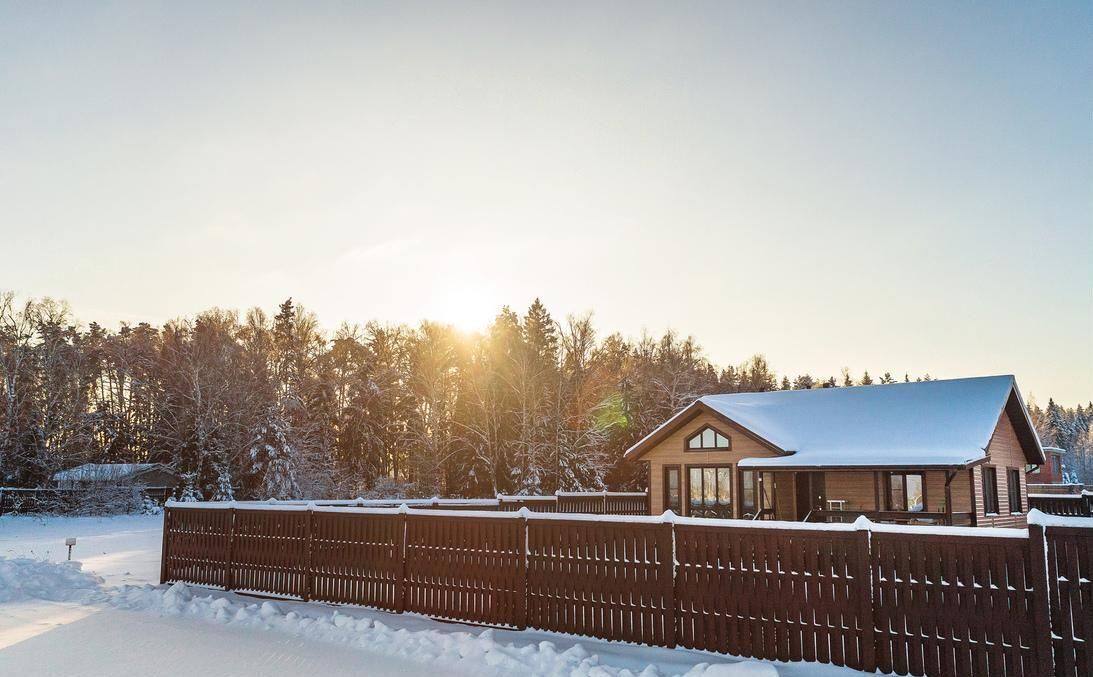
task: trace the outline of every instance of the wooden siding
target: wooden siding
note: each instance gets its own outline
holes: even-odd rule
[[[687,511],[688,479],[687,465],[732,465],[734,469],[732,494],[734,506],[738,505],[739,480],[734,466],[743,458],[775,456],[774,452],[738,428],[724,423],[721,419],[706,413],[698,415],[646,453],[641,460],[649,461],[649,489],[651,514],[658,515],[664,511],[663,477],[663,465],[679,464],[683,478],[681,483],[683,510]],[[686,439],[708,425],[730,436],[732,449],[728,451],[684,451]],[[788,490],[790,502],[792,500],[793,488],[791,481]]]
[[[827,498],[847,501],[844,509],[851,510],[871,511],[875,510],[874,471],[830,471],[825,473],[825,489]],[[884,508],[882,499],[882,509]]]
[[[1018,470],[1023,508],[1027,509],[1027,488],[1024,470],[1027,460],[1009,416],[1003,411],[988,447],[988,459],[986,463],[973,468],[971,484],[974,488],[977,526],[1016,527],[1026,527],[1025,511],[1011,515],[1009,508],[1007,485],[1007,470],[1013,468]],[[983,484],[983,469],[984,465],[996,468],[997,491],[999,512],[995,515],[988,516],[985,512]]]
[[[792,472],[774,473],[775,515],[775,520],[796,521],[797,517],[796,506],[796,473]]]

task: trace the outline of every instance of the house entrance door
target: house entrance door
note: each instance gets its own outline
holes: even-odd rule
[[[797,472],[796,477],[796,520],[803,521],[812,511],[824,508],[826,497],[824,472]]]

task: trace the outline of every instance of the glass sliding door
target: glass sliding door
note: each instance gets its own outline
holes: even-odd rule
[[[741,472],[741,516],[745,519],[752,519],[758,514],[762,518],[773,518],[774,502],[774,478],[772,472],[761,472],[745,470]]]

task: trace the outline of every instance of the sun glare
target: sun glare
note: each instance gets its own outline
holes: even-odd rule
[[[432,312],[428,315],[429,319],[448,324],[464,332],[480,332],[486,329],[500,310],[503,303],[497,300],[497,295],[490,289],[483,285],[453,281],[444,289],[438,292]]]

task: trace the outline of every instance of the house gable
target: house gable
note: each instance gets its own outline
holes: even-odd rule
[[[699,400],[697,400],[674,416],[625,452],[625,457],[631,460],[649,460],[642,457],[671,440],[675,440],[680,451],[684,448],[687,439],[707,426],[730,436],[733,450],[741,448],[755,448],[751,445],[737,447],[738,440],[747,439],[765,451],[760,456],[783,455],[789,453],[732,420]],[[706,451],[690,453],[710,453]]]
[[[1024,417],[1014,419],[1011,407],[1007,406],[1000,416],[997,425],[987,446],[987,458],[984,463],[973,468],[971,472],[972,489],[975,497],[975,508],[977,524],[984,526],[1011,527],[1025,527],[1025,514],[1028,510],[1027,485],[1025,466],[1039,449],[1038,443],[1031,457],[1021,438],[1020,432]],[[984,503],[984,467],[994,468],[997,496],[998,512],[987,514]],[[1008,499],[1008,470],[1016,470],[1023,509],[1011,514]]]

